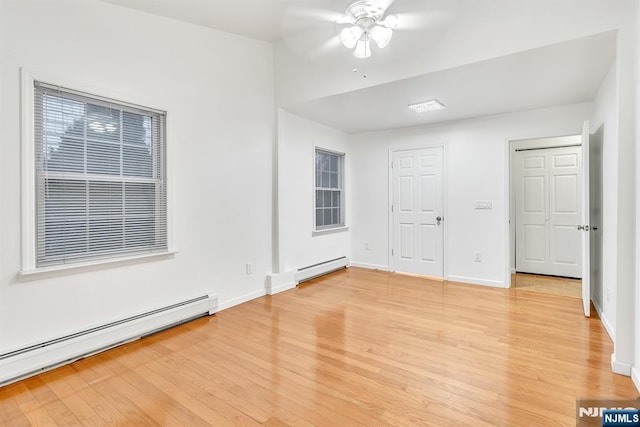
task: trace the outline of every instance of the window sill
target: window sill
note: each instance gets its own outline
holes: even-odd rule
[[[346,231],[350,230],[348,226],[340,226],[342,227],[328,228],[329,229],[313,230],[312,232],[312,236],[315,236],[329,234],[337,233]]]
[[[29,281],[79,273],[123,266],[137,264],[175,257],[176,251],[168,251],[166,252],[140,255],[117,259],[108,259],[89,262],[31,269],[27,270],[21,270],[18,274],[20,281]]]

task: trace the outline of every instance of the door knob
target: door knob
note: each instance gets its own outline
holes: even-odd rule
[[[438,216],[436,217],[437,225],[439,225],[442,220],[442,217],[440,216]]]
[[[577,229],[581,231],[582,230],[584,230],[584,227],[582,225],[578,225],[577,228]]]

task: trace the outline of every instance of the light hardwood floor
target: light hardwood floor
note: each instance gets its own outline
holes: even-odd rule
[[[557,295],[561,295],[581,298],[582,294],[582,284],[580,279],[575,279],[551,276],[522,273],[512,274],[512,286],[519,289],[547,293]]]
[[[339,426],[362,425],[494,425],[517,426],[575,425],[576,397],[637,397],[637,393],[628,377],[612,374],[609,364],[612,345],[598,319],[584,319],[580,300],[514,289],[509,290],[434,281],[413,277],[352,268],[313,281],[273,297],[263,297],[50,372],[0,389],[0,420],[3,425],[312,425]]]

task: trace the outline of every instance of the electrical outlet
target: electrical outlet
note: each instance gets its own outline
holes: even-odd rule
[[[252,274],[252,265],[251,263],[247,263],[246,266],[246,274]]]
[[[481,253],[477,252],[475,254],[475,262],[482,262],[482,257]]]
[[[364,250],[369,251],[370,249],[369,242],[364,242]]]

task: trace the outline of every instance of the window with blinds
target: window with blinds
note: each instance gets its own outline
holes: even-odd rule
[[[167,251],[166,155],[165,150],[165,113],[46,84],[35,81],[34,94],[34,114],[36,201],[36,267],[42,267]]]
[[[343,186],[344,154],[328,151],[323,149],[317,148],[315,152],[315,224],[316,230],[322,230],[344,226],[344,195]]]

